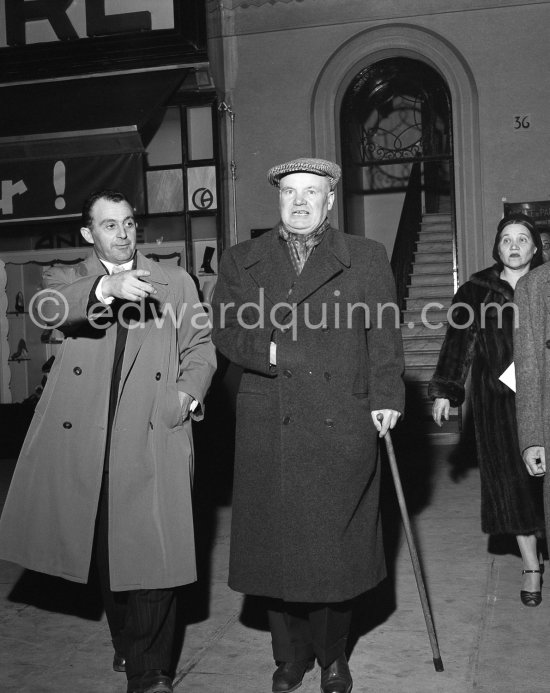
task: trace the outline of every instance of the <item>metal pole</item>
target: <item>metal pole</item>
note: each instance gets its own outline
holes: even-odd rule
[[[390,433],[388,430],[384,437],[391,471],[401,513],[404,528],[412,563],[428,634],[432,650],[434,667],[437,672],[443,671],[444,669],[440,653],[435,629],[417,552],[413,537],[406,505]],[[382,416],[380,413],[377,420],[381,420]]]
[[[233,229],[234,243],[238,243],[237,210],[236,177],[235,147],[234,138],[234,130],[235,114],[230,105],[224,101],[218,105],[218,111],[228,114],[230,119],[229,140],[230,163],[231,179],[232,205]]]

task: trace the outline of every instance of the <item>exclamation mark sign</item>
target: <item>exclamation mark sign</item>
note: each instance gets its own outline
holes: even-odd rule
[[[66,178],[66,168],[63,161],[57,161],[54,166],[53,173],[53,184],[57,196],[55,202],[56,209],[61,210],[65,208],[66,202],[63,196],[65,192]]]

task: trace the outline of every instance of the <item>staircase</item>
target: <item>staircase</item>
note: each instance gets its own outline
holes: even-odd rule
[[[437,427],[431,418],[432,404],[427,395],[427,385],[434,372],[447,327],[447,312],[454,294],[452,218],[450,214],[425,214],[422,219],[406,301],[401,328],[405,355],[405,377],[407,396],[405,420],[412,418],[411,425],[421,424],[426,433],[458,438],[459,430],[459,409],[451,409],[449,422],[445,422],[442,428]]]

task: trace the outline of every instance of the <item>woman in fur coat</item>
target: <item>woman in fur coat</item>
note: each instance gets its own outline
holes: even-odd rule
[[[542,262],[542,249],[540,237],[530,219],[521,213],[503,217],[498,227],[493,249],[494,265],[474,274],[455,294],[449,324],[436,369],[428,388],[429,395],[433,400],[433,419],[440,427],[442,418],[448,419],[449,408],[462,405],[465,395],[464,383],[471,365],[471,402],[481,483],[481,507],[482,531],[488,534],[510,534],[516,536],[523,562],[523,581],[520,597],[525,606],[537,606],[541,601],[541,569],[537,549],[537,535],[544,530],[541,481],[529,475],[522,460],[517,434],[514,391],[498,379],[513,361],[513,336],[516,308],[513,303],[515,286],[520,277]]]

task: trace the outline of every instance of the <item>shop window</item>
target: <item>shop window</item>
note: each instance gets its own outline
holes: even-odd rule
[[[161,213],[180,212],[184,212],[182,176],[182,168],[177,169],[153,170],[146,173],[148,205],[148,210],[150,214]]]
[[[160,245],[167,242],[181,242],[187,271],[198,276],[202,286],[206,278],[210,282],[217,269],[218,243],[220,224],[217,162],[216,110],[216,103],[210,97],[200,103],[178,103],[167,108],[162,121],[147,147],[145,169],[146,191],[146,218],[139,226],[143,233],[143,242],[155,242]]]
[[[189,145],[189,159],[194,160],[213,159],[212,115],[210,106],[203,107],[189,107],[187,110],[187,138]]]
[[[188,209],[192,211],[212,211],[217,209],[216,180],[216,173],[214,165],[205,167],[189,167],[187,171],[187,187],[188,199],[187,201]]]
[[[149,166],[161,166],[182,164],[182,146],[181,119],[180,110],[177,106],[168,108],[161,124],[147,148],[147,157]]]

